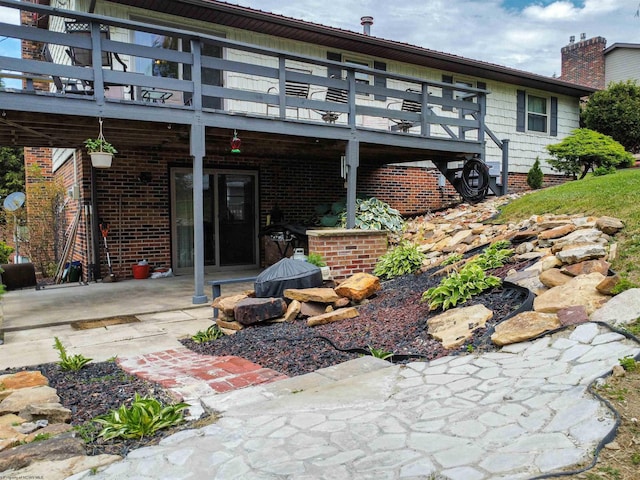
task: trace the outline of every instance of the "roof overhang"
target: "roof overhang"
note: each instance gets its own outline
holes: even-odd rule
[[[231,27],[323,46],[334,49],[353,52],[380,58],[393,60],[454,73],[472,76],[574,97],[583,97],[594,93],[597,89],[568,82],[499,65],[432,50],[404,43],[366,35],[359,33],[304,21],[271,13],[213,0],[110,0],[111,2]]]

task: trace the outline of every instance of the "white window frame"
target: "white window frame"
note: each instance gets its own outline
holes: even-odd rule
[[[539,134],[549,135],[550,131],[550,111],[549,98],[541,95],[531,94],[527,92],[526,97],[526,103],[525,107],[526,111],[526,131]],[[544,101],[544,113],[536,112],[530,110],[530,99],[532,98],[539,99]],[[544,130],[535,129],[531,128],[531,124],[530,120],[532,116],[539,118],[544,118]]]

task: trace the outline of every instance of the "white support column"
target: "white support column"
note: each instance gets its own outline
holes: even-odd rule
[[[347,175],[347,228],[351,229],[355,227],[355,217],[357,186],[357,171],[359,164],[359,140],[352,139],[348,141],[346,151]]]

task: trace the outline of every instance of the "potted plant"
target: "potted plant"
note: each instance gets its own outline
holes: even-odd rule
[[[85,140],[85,146],[91,158],[93,167],[98,168],[108,168],[111,166],[113,155],[118,152],[113,146],[103,138],[99,137],[98,138]]]

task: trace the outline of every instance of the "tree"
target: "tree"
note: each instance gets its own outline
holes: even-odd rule
[[[626,150],[635,153],[640,152],[640,87],[633,81],[628,81],[623,82],[611,83],[607,89],[594,93],[589,99],[582,112],[582,120],[586,128],[608,135],[623,145]]]
[[[625,150],[623,146],[609,136],[584,128],[574,130],[572,134],[558,144],[548,145],[547,150],[556,158],[547,160],[554,170],[576,177],[581,172],[580,179],[584,178],[589,170],[598,167],[603,167],[607,168],[619,166],[631,166],[634,162],[633,156]]]
[[[540,189],[543,184],[543,178],[544,176],[540,166],[540,162],[537,156],[534,164],[527,174],[527,183],[531,189]]]
[[[24,191],[25,187],[25,175],[23,153],[23,148],[0,147],[0,197],[4,198],[9,194],[18,191]]]

